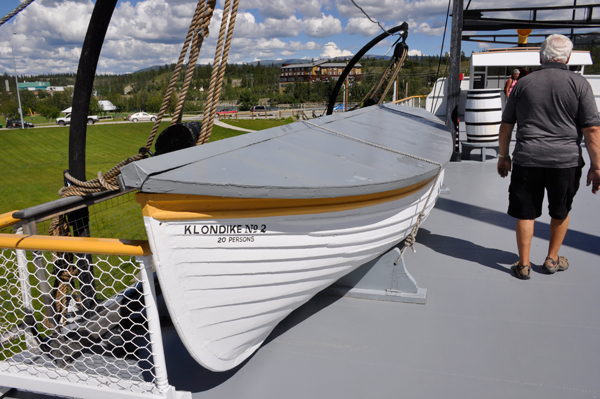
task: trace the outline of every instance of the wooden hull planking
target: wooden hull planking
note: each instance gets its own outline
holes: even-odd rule
[[[394,199],[338,211],[267,216],[259,212],[253,217],[238,218],[230,217],[219,219],[208,216],[192,220],[189,213],[179,212],[183,216],[179,221],[174,211],[169,218],[164,212],[154,213],[155,217],[145,208],[144,219],[159,279],[166,303],[176,328],[185,346],[196,361],[212,371],[224,371],[234,368],[254,353],[280,321],[323,289],[365,263],[381,255],[397,244],[409,234],[426,202],[432,184],[430,180],[411,191],[398,196]],[[443,171],[427,204],[425,215],[429,214],[435,203],[443,177]]]

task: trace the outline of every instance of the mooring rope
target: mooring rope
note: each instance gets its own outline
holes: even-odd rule
[[[377,82],[369,91],[362,100],[361,104],[365,102],[369,98],[371,98],[377,94],[384,82],[388,77],[392,65],[394,65],[392,76],[389,80],[388,84],[384,92],[380,97],[378,104],[381,104],[383,100],[387,94],[398,74],[405,60],[407,53],[407,47],[404,47],[403,52],[399,60],[397,57],[393,57],[388,64]]]
[[[33,2],[35,0],[26,0],[18,6],[11,12],[1,19],[0,20],[0,26],[1,26],[6,22],[16,15]]]
[[[416,253],[414,245],[419,227],[423,219],[432,194],[436,186],[444,166],[438,162],[412,154],[401,151],[385,146],[348,135],[308,121],[303,121],[303,123],[310,125],[329,132],[348,139],[380,149],[388,151],[438,166],[438,170],[422,210],[419,214],[416,222],[412,229],[410,234],[406,237],[404,246],[397,261],[394,263],[395,265],[399,262],[407,248],[409,247]]]
[[[391,76],[386,87],[381,96],[379,100],[379,104],[382,104],[385,97],[393,85],[404,62],[407,54],[407,49],[406,46],[400,59],[396,59],[396,64],[392,67],[390,63],[390,68],[392,71]]]
[[[205,4],[204,0],[199,0],[197,6],[194,16],[191,23],[177,63],[167,90],[164,97],[162,105],[146,144],[146,149],[150,149],[156,135],[163,116],[167,108],[176,83],[178,79],[191,41],[199,36],[208,37],[208,26],[212,17],[212,11],[210,11],[208,16],[205,11]],[[217,0],[209,0],[208,7],[213,10]],[[175,111],[175,115],[183,109],[183,103],[180,107],[179,102]],[[173,120],[177,119],[174,116]],[[201,41],[199,45],[203,43]]]
[[[201,20],[202,22],[194,29],[195,35],[192,43],[183,85],[182,90],[179,96],[177,105],[171,123],[173,125],[181,122],[186,98],[196,65],[197,60],[205,37],[208,37],[209,33],[208,29],[216,6],[216,0],[209,0],[206,8],[201,12],[203,15]]]
[[[69,304],[67,302],[69,289],[74,290],[73,279],[79,274],[79,270],[73,263],[74,257],[73,253],[63,252],[53,252],[53,263],[54,267],[52,272],[55,278],[53,293],[56,316],[61,315],[63,323],[60,323],[61,320],[55,320],[56,324],[64,324],[65,319],[64,317]],[[71,236],[69,225],[66,219],[65,215],[59,215],[52,220],[49,229],[49,236]]]
[[[182,89],[171,124],[181,122],[185,101],[204,39],[209,36],[209,27],[216,5],[216,0],[199,0],[187,34],[183,44],[177,64],[166,92],[160,109],[145,146],[141,148],[139,153],[121,162],[105,173],[98,172],[97,178],[87,181],[82,181],[71,176],[68,171],[64,173],[64,177],[68,181],[68,185],[60,189],[58,193],[61,197],[82,196],[97,192],[119,190],[118,179],[122,167],[133,162],[145,158],[153,143],[179,77],[183,68],[185,58],[189,51],[188,63]],[[64,315],[68,306],[67,302],[67,293],[72,284],[72,280],[78,273],[76,267],[67,266],[73,254],[66,254],[56,253],[54,259],[56,282],[54,296],[57,304],[56,309],[57,313]],[[64,214],[53,219],[50,226],[50,235],[70,235],[69,226]],[[20,11],[34,0],[29,0],[13,11],[13,15]],[[234,23],[239,0],[235,0],[234,10],[231,18]],[[224,58],[226,63],[231,37],[227,41]],[[233,30],[233,24],[230,22],[230,34]],[[220,55],[219,46],[216,53]],[[10,13],[6,18],[10,19]]]
[[[191,82],[196,62],[204,39],[209,33],[208,29],[216,6],[216,0],[199,0],[187,34],[183,44],[177,64],[166,92],[159,113],[143,149],[149,150],[153,143],[175,87],[177,81],[183,68],[185,58],[189,51],[188,65],[181,94],[175,111],[172,123],[177,123],[181,121],[185,99]],[[97,192],[119,190],[118,179],[121,168],[126,165],[144,158],[148,155],[146,150],[126,159],[105,173],[98,172],[97,178],[87,181],[82,181],[75,178],[67,172],[64,175],[69,184],[59,190],[59,195],[63,197],[74,196],[83,196]]]
[[[231,6],[231,0],[226,0],[223,13],[218,41],[210,80],[208,96],[206,101],[202,127],[196,145],[203,144],[209,140],[214,122],[218,101],[222,88],[222,84],[234,29],[236,19],[239,0],[235,0]]]

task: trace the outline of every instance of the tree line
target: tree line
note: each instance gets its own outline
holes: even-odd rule
[[[256,105],[260,99],[268,99],[270,104],[295,104],[309,102],[328,102],[335,88],[336,81],[306,83],[298,82],[287,86],[281,92],[279,85],[281,66],[272,64],[264,65],[260,63],[254,64],[227,64],[220,100],[237,102],[239,110],[249,109],[252,105]],[[142,111],[155,113],[159,111],[176,65],[168,64],[128,74],[96,76],[94,83],[94,93],[90,106],[90,114],[101,114],[102,110],[98,105],[98,100],[109,100],[122,112],[128,113]],[[43,74],[31,76],[18,76],[19,82],[50,82],[51,86],[59,86],[68,87],[65,91],[50,93],[38,90],[37,95],[27,90],[20,90],[22,106],[24,114],[31,111],[51,119],[56,118],[61,111],[71,106],[73,89],[76,78],[76,74]],[[403,88],[408,84],[408,95],[428,94],[440,63],[440,58],[435,56],[416,56],[407,58],[399,79]],[[197,65],[193,74],[185,105],[185,112],[202,112],[208,92],[212,70],[212,65]],[[374,58],[366,58],[361,60],[363,76],[361,83],[351,83],[349,89],[350,101],[360,101],[379,77],[389,60]],[[14,76],[3,73],[4,82],[8,82],[9,91],[2,85],[0,89],[0,113],[10,118],[18,116],[18,107]],[[172,113],[177,103],[177,97],[183,85],[183,76],[176,83],[174,94],[168,101],[167,113]],[[339,93],[336,101],[342,101],[343,93]],[[442,66],[448,62],[442,56]],[[346,60],[331,60],[341,62]]]

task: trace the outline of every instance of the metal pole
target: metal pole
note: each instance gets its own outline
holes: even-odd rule
[[[18,99],[19,111],[21,122],[21,128],[23,129],[25,128],[24,123],[22,112],[22,108],[21,104],[20,95],[18,84],[16,65],[14,54],[13,37],[17,33],[13,32],[13,36],[11,36],[11,44],[13,63],[15,72],[16,90]]]
[[[576,39],[575,38],[574,29],[571,29],[571,41],[575,44]],[[572,20],[575,21],[576,13],[576,8],[574,8],[572,13]],[[574,0],[574,7],[577,5],[577,0]]]
[[[447,82],[447,91],[446,96],[447,100],[446,109],[446,125],[454,141],[458,123],[458,109],[460,94],[460,81],[459,79],[460,69],[462,30],[463,20],[463,0],[453,0],[452,23],[451,40],[449,66],[449,74]],[[460,152],[454,151],[451,159],[454,161],[460,161]]]

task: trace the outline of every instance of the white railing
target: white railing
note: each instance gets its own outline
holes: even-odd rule
[[[109,238],[43,236],[36,233],[39,220],[20,220],[11,213],[0,215],[0,386],[53,395],[80,398],[174,398],[190,397],[189,393],[178,392],[168,383],[154,283],[150,250],[147,241]],[[90,207],[92,215],[97,211]]]

